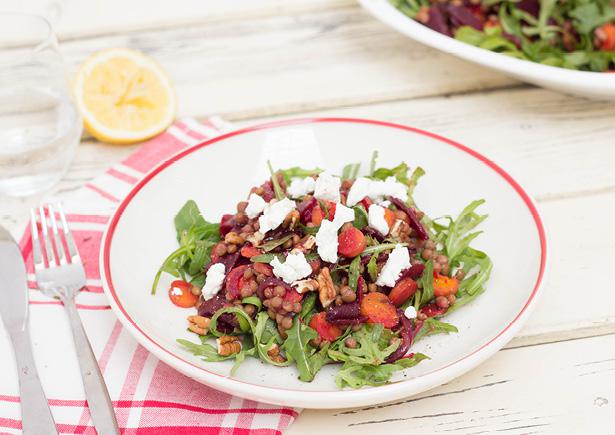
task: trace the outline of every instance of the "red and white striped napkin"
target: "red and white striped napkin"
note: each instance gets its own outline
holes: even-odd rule
[[[298,411],[292,408],[267,405],[239,398],[207,387],[175,371],[148,352],[134,340],[115,317],[102,290],[98,263],[101,238],[107,222],[121,200],[141,177],[163,160],[184,148],[229,130],[231,126],[217,117],[201,123],[189,118],[180,120],[164,133],[146,143],[130,156],[75,192],[60,198],[86,268],[87,286],[77,298],[81,317],[105,378],[123,434],[279,434],[297,417]],[[69,327],[61,302],[46,297],[36,289],[32,264],[30,232],[27,228],[20,243],[27,264],[30,293],[30,325],[37,367],[59,431],[74,434],[95,434],[84,395]],[[21,426],[18,385],[10,346],[7,334],[0,334],[0,433],[19,434]]]

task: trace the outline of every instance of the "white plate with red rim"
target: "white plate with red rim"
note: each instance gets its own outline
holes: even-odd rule
[[[144,347],[178,371],[200,382],[235,395],[263,402],[307,408],[337,408],[370,405],[409,396],[444,383],[468,371],[503,347],[523,325],[537,300],[545,272],[547,243],[541,218],[532,200],[514,179],[492,161],[469,148],[434,134],[402,125],[361,119],[320,118],[283,121],[235,131],[182,151],[150,172],[124,199],[111,220],[104,239],[100,258],[103,284],[113,310],[126,328]],[[195,199],[206,219],[217,222],[222,214],[234,211],[236,203],[246,198],[250,188],[263,180],[267,171],[259,166],[269,157],[282,166],[280,159],[295,157],[291,164],[308,166],[319,160],[323,168],[339,173],[346,163],[361,161],[367,165],[374,150],[379,151],[379,166],[393,166],[404,160],[412,167],[421,166],[427,171],[415,191],[416,202],[429,216],[456,215],[472,200],[484,197],[486,201],[481,210],[490,216],[482,225],[484,232],[475,242],[476,247],[489,253],[494,263],[493,273],[484,294],[445,319],[459,328],[458,334],[429,337],[413,345],[412,351],[425,353],[432,358],[394,377],[393,382],[384,386],[339,390],[334,383],[335,365],[326,366],[310,384],[299,381],[294,367],[278,368],[250,358],[230,377],[230,362],[207,363],[187,352],[176,343],[177,337],[197,341],[197,337],[186,331],[186,318],[192,311],[175,307],[168,298],[167,289],[172,277],[162,278],[155,296],[150,295],[152,280],[163,259],[177,246],[173,224],[173,217],[187,199]]]
[[[542,87],[584,97],[599,99],[615,99],[615,74],[571,70],[518,59],[474,46],[457,40],[437,32],[423,25],[408,17],[398,10],[387,0],[359,0],[360,4],[375,17],[390,27],[415,40],[429,46],[471,62],[496,70],[513,77]]]

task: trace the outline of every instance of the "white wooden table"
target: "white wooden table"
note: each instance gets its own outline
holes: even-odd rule
[[[272,118],[329,115],[367,117],[405,123],[442,134],[479,150],[509,170],[534,196],[545,219],[551,242],[551,269],[541,302],[527,326],[506,348],[484,364],[459,379],[415,397],[383,405],[352,410],[304,411],[291,428],[289,434],[334,433],[566,433],[613,433],[615,429],[615,281],[612,277],[615,243],[615,105],[569,97],[523,84],[411,42],[371,18],[351,0],[239,0],[224,2],[212,0],[179,0],[172,2],[106,0],[40,0],[21,7],[39,11],[63,9],[58,21],[61,49],[72,71],[94,50],[127,45],[153,55],[169,72],[177,86],[180,116],[202,117],[217,113],[241,126]],[[109,146],[85,138],[70,170],[53,193],[75,190],[111,164],[133,151],[135,146]],[[22,200],[0,198],[0,224],[15,228],[39,197]]]

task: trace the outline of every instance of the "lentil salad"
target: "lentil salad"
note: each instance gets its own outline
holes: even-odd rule
[[[310,382],[325,364],[341,364],[335,379],[339,388],[381,385],[389,381],[394,373],[416,365],[429,356],[410,352],[411,345],[427,335],[458,332],[454,326],[439,319],[470,302],[483,293],[492,268],[488,255],[469,246],[481,232],[475,228],[488,217],[475,212],[484,200],[473,201],[454,219],[448,216],[432,220],[419,209],[413,199],[413,191],[424,172],[419,166],[411,172],[404,162],[393,168],[376,168],[377,156],[375,152],[366,175],[359,177],[360,163],[347,165],[339,177],[318,169],[292,168],[275,172],[269,164],[272,177],[261,185],[252,188],[247,200],[237,203],[236,213],[223,215],[219,223],[206,222],[194,201],[188,201],[174,218],[180,247],[168,256],[155,277],[152,289],[154,294],[162,272],[180,278],[171,283],[168,294],[175,306],[198,311],[187,316],[188,329],[199,337],[198,343],[178,338],[178,343],[205,361],[234,360],[232,375],[247,357],[257,358],[266,363],[281,367],[295,365],[301,381]]]
[[[391,4],[407,16],[435,31],[472,45],[518,58],[548,65],[584,71],[605,72],[615,70],[615,3],[611,0],[390,0]]]

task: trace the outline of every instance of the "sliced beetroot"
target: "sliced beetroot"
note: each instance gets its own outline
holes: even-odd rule
[[[211,318],[215,312],[224,307],[230,305],[222,294],[218,292],[215,296],[208,300],[204,300],[199,306],[197,311],[200,316]]]
[[[522,45],[522,41],[521,40],[518,36],[504,32],[502,36],[506,39],[514,44],[516,44],[515,45],[517,49],[521,49]]]
[[[428,14],[429,18],[425,25],[431,29],[448,36],[452,36],[449,26],[445,10],[443,6],[439,4],[435,4],[430,7]]]
[[[401,274],[396,282],[396,284],[403,279],[407,278],[411,278],[415,280],[421,277],[424,271],[425,267],[424,263],[416,263],[409,268],[404,270]]]
[[[385,237],[378,231],[371,227],[367,226],[368,227],[365,227],[361,230],[364,234],[369,236],[381,243],[384,241]]]
[[[366,284],[364,278],[361,276],[359,276],[357,285],[357,289],[356,296],[357,294],[356,301],[359,305],[360,304],[363,298],[364,293],[366,292]]]
[[[237,252],[233,254],[224,255],[226,256],[220,258],[222,259],[219,261],[225,265],[225,273],[227,274],[235,267],[237,263],[240,258],[240,252]]]
[[[540,9],[540,4],[539,0],[522,0],[515,4],[517,8],[526,12],[535,17],[538,17]]]
[[[442,315],[446,312],[448,308],[443,308],[439,307],[434,303],[430,303],[421,308],[420,310],[420,314],[421,313],[428,317],[433,317]]]
[[[275,194],[271,180],[269,180],[265,182],[260,186],[263,190],[262,197],[266,202],[270,202],[275,196]]]
[[[464,6],[457,6],[448,4],[447,8],[451,21],[455,27],[464,26],[469,26],[474,28],[477,30],[483,30],[483,22],[468,8]]]
[[[427,231],[418,218],[415,211],[411,207],[407,206],[404,202],[397,198],[390,196],[389,199],[397,208],[405,213],[409,217],[410,221],[410,225],[413,230],[417,233],[418,237],[422,240],[428,240],[428,235]]]
[[[223,237],[232,230],[235,226],[235,216],[231,214],[224,214],[221,219],[219,230],[220,233]]]
[[[238,299],[241,294],[241,289],[245,283],[245,280],[243,276],[245,272],[250,266],[244,265],[233,268],[227,275],[225,282],[225,290],[227,295],[232,299]]]
[[[357,301],[351,303],[347,303],[340,305],[333,305],[326,311],[326,318],[327,322],[340,326],[355,325],[367,322],[367,317],[360,314],[360,303]]]
[[[264,290],[269,287],[274,287],[278,285],[284,287],[287,291],[296,291],[292,287],[280,279],[275,277],[269,277],[264,280],[257,288],[257,294],[260,299],[263,300],[265,299],[264,294]]]
[[[401,342],[398,348],[390,355],[385,359],[386,363],[392,363],[404,357],[410,348],[414,338],[423,325],[423,321],[416,320],[413,322],[406,318],[402,311],[398,310],[401,326],[399,330]]]
[[[305,199],[297,205],[297,209],[300,214],[300,219],[303,224],[306,224],[312,221],[312,214],[314,207],[318,204],[317,200],[313,197],[308,197],[310,198]]]

